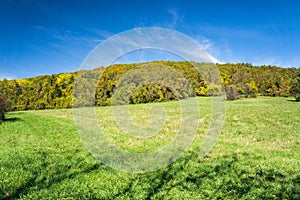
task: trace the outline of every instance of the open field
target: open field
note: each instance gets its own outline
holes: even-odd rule
[[[300,103],[294,101],[290,98],[260,97],[256,99],[246,99],[226,102],[226,118],[222,133],[214,149],[204,158],[199,157],[199,150],[210,119],[210,98],[198,98],[201,115],[201,121],[197,136],[189,151],[171,165],[160,170],[141,174],[135,174],[117,171],[100,163],[89,153],[80,139],[73,121],[72,109],[15,112],[7,113],[8,121],[0,125],[0,198],[9,199],[133,199],[216,199],[220,198],[233,199],[300,199]],[[115,144],[127,150],[138,152],[152,151],[169,143],[179,126],[180,118],[180,111],[177,101],[158,104],[166,109],[166,113],[169,117],[163,130],[155,136],[144,140],[133,138],[119,131],[113,119],[110,115],[111,107],[96,107],[98,119],[103,129]],[[138,124],[143,125],[149,121],[149,109],[153,104],[130,105],[133,120]]]

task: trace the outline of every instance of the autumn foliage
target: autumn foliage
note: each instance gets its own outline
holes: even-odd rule
[[[60,108],[68,108],[72,107],[74,101],[81,101],[89,105],[111,105],[112,102],[119,103],[128,103],[133,104],[137,103],[158,102],[181,99],[190,96],[216,96],[221,95],[225,91],[234,97],[242,98],[255,97],[258,95],[267,96],[281,96],[285,97],[292,96],[299,97],[299,76],[300,70],[295,68],[282,68],[274,66],[253,66],[247,63],[231,64],[218,64],[214,65],[206,63],[174,62],[168,61],[155,61],[150,63],[128,64],[119,64],[87,71],[81,79],[81,83],[76,86],[83,90],[89,90],[88,88],[84,88],[85,82],[93,81],[96,86],[94,94],[87,99],[82,98],[73,94],[75,80],[79,72],[41,76],[26,79],[10,80],[3,79],[0,83],[0,93],[8,102],[11,105],[9,110],[47,109]],[[155,66],[154,72],[159,72],[158,74],[150,74],[151,72],[141,68],[144,64]],[[159,73],[164,74],[160,79],[149,79],[149,77],[158,77]]]

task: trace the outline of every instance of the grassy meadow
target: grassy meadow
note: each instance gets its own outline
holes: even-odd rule
[[[81,141],[73,120],[72,109],[11,112],[7,114],[8,121],[0,125],[0,199],[148,199],[300,199],[300,103],[295,101],[291,98],[259,97],[255,99],[245,99],[226,102],[226,115],[224,127],[216,145],[210,153],[204,158],[199,156],[199,150],[210,121],[210,98],[199,97],[200,115],[200,124],[196,138],[188,151],[172,164],[157,171],[138,174],[118,171],[100,163],[90,154]],[[97,107],[96,112],[99,123],[113,143],[126,150],[136,152],[145,152],[154,151],[170,142],[179,128],[180,123],[180,107],[177,101],[170,102],[130,105],[129,109],[133,120],[136,124],[143,125],[149,122],[150,106],[157,105],[164,107],[168,117],[165,127],[156,135],[147,139],[138,139],[127,135],[118,129],[111,112],[111,107]]]

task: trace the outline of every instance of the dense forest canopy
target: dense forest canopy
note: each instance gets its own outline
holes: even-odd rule
[[[21,110],[38,109],[70,108],[76,100],[85,101],[77,94],[73,95],[74,84],[77,76],[81,76],[79,87],[85,90],[84,82],[93,81],[97,86],[92,100],[94,105],[110,105],[113,103],[129,103],[133,104],[137,103],[158,102],[185,98],[189,96],[212,96],[221,95],[223,89],[223,85],[231,90],[233,88],[241,97],[256,97],[257,95],[270,96],[280,96],[285,97],[298,95],[300,68],[282,68],[274,66],[254,66],[246,63],[230,64],[215,64],[186,62],[154,61],[149,63],[129,64],[118,64],[110,66],[106,68],[98,68],[93,70],[41,76],[30,78],[14,80],[9,80],[3,79],[0,83],[0,93],[8,102],[10,106],[9,111]],[[159,78],[153,80],[148,77],[159,77],[159,73],[164,75]],[[151,70],[141,67],[146,64]],[[154,71],[160,71],[156,74],[150,74]]]

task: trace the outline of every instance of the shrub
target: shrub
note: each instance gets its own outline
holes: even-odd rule
[[[298,77],[296,77],[292,80],[290,93],[294,96],[296,101],[300,101],[300,71],[297,76]]]
[[[226,99],[229,100],[235,100],[240,98],[240,95],[237,91],[235,86],[233,85],[228,85],[226,86],[225,87],[226,95]]]
[[[5,117],[5,113],[7,110],[7,103],[4,97],[0,94],[0,123],[4,121]]]
[[[222,93],[222,87],[221,85],[211,84],[210,84],[207,89],[207,92],[209,96],[220,96]]]
[[[252,82],[245,84],[244,89],[244,93],[245,97],[249,98],[247,97],[255,98],[257,97],[258,89],[258,87],[256,85],[254,81],[250,81]]]

